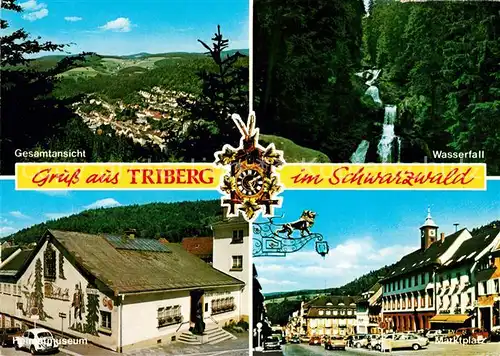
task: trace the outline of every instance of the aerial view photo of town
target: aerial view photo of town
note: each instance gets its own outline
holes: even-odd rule
[[[491,180],[486,191],[288,191],[283,194],[287,204],[274,218],[257,220],[253,227],[254,282],[253,315],[253,354],[286,355],[329,355],[341,350],[343,355],[366,355],[389,351],[396,355],[498,355],[500,348],[500,181]]]
[[[69,162],[163,162],[212,160],[214,152],[227,142],[236,144],[239,136],[228,116],[235,112],[245,117],[248,113],[248,34],[249,2],[244,0],[129,1],[121,3],[111,0],[100,1],[98,6],[93,1],[69,1],[2,0],[1,102],[2,106],[1,174],[13,174],[15,162],[31,161],[48,162],[58,161]]]
[[[115,355],[119,352],[128,355],[176,355],[194,353],[207,355],[223,353],[230,356],[249,355],[250,278],[249,223],[241,218],[225,218],[216,192],[115,192],[111,191],[87,192],[52,192],[14,191],[14,181],[2,180],[0,184],[2,200],[0,222],[0,356],[46,353],[65,355]]]

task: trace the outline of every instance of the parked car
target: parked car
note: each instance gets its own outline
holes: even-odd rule
[[[491,336],[490,334],[491,341],[500,341],[500,326],[495,326],[491,328]]]
[[[268,336],[264,342],[264,350],[281,350],[281,338],[275,335],[273,336]]]
[[[42,328],[37,328],[33,329],[30,329],[24,332],[22,336],[15,337],[14,344],[16,350],[23,349],[29,350],[33,355],[40,353],[44,353],[57,352],[59,348],[58,342],[55,339],[50,331]]]
[[[320,346],[322,342],[321,337],[319,336],[315,336],[311,337],[309,341],[309,345]]]
[[[350,335],[346,338],[347,344],[347,346],[353,347],[357,347],[358,343],[360,345],[359,347],[364,346],[368,343],[367,336],[366,334],[358,334],[354,335]]]
[[[487,330],[480,328],[460,328],[456,330],[455,335],[456,336],[463,338],[472,338],[478,341],[488,340],[490,337],[489,333]]]
[[[429,338],[420,336],[414,333],[407,333],[401,334],[396,335],[390,343],[392,349],[398,349],[411,348],[415,350],[419,350],[421,348],[429,346]]]
[[[300,341],[303,343],[308,343],[310,339],[311,338],[306,335],[301,335],[300,337]]]
[[[330,336],[332,337],[328,337],[325,343],[325,350],[338,350],[336,349],[345,350],[346,348],[346,343],[345,339],[341,336]]]
[[[300,344],[301,342],[301,341],[299,337],[300,336],[295,335],[290,339],[290,343],[295,344]]]
[[[442,329],[444,330],[438,329],[436,330],[430,330],[426,333],[425,337],[427,337],[430,341],[435,340],[438,338],[446,338],[453,337],[455,334],[455,330],[447,329]]]
[[[381,350],[381,346],[383,341],[386,340],[393,340],[396,334],[392,333],[388,334],[380,335],[379,337],[375,338],[373,338],[367,346],[370,349]]]
[[[21,329],[17,327],[9,327],[11,328],[6,328],[0,329],[0,345],[3,347],[9,346],[13,346],[14,344],[15,337],[21,336],[23,334]]]

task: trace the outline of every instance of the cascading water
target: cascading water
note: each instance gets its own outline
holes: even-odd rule
[[[367,95],[371,96],[375,103],[382,105],[382,102],[379,96],[379,89],[375,86],[372,85],[366,90],[365,95]]]
[[[397,110],[395,105],[385,105],[383,129],[381,138],[377,146],[377,152],[382,163],[391,163],[395,161],[393,159],[394,143],[395,139],[397,143],[396,153],[397,152],[396,162],[400,162],[401,156],[401,138],[395,135],[395,123]],[[382,71],[379,69],[370,69],[363,72],[356,73],[356,75],[366,80],[365,83],[368,87],[364,95],[368,95],[379,105],[383,105],[379,95],[379,89],[374,84]],[[364,163],[370,142],[363,140],[358,146],[356,150],[352,155],[350,159],[352,163]]]
[[[362,140],[360,144],[358,146],[356,150],[352,155],[350,159],[351,163],[365,163],[366,156],[369,146],[369,141],[365,140]]]
[[[378,154],[382,163],[392,163],[392,158],[393,142],[396,137],[395,132],[394,126],[396,117],[396,106],[392,105],[387,105],[385,108],[383,128],[382,136],[378,144]]]

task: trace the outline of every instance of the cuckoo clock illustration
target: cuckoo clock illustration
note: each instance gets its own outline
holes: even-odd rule
[[[222,206],[227,207],[227,216],[237,216],[240,210],[248,221],[254,220],[261,211],[265,217],[273,216],[273,208],[281,205],[281,199],[276,196],[282,189],[276,169],[284,164],[283,152],[276,150],[274,144],[270,144],[266,147],[261,146],[258,142],[259,129],[255,127],[255,115],[252,111],[246,125],[238,114],[233,114],[232,118],[241,134],[240,146],[236,148],[226,144],[221,151],[215,153],[215,164],[225,166],[227,171],[219,188],[223,195]]]

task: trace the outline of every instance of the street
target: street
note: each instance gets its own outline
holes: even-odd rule
[[[442,344],[431,343],[428,348],[416,351],[410,350],[400,350],[383,353],[399,356],[408,356],[410,355],[421,356],[496,356],[500,355],[500,343],[488,343],[477,345]],[[361,349],[349,348],[345,351],[332,351],[326,350],[322,347],[318,346],[310,346],[306,344],[288,344],[283,346],[283,355],[288,356],[293,356],[340,355],[348,356],[369,355],[378,355],[382,353],[365,349]]]
[[[30,352],[26,350],[21,350],[17,351],[12,347],[6,347],[4,348],[0,347],[0,355],[3,356],[26,356],[30,355]],[[74,356],[73,352],[70,354],[65,352],[61,350],[60,352],[51,354],[49,355],[66,356]]]

